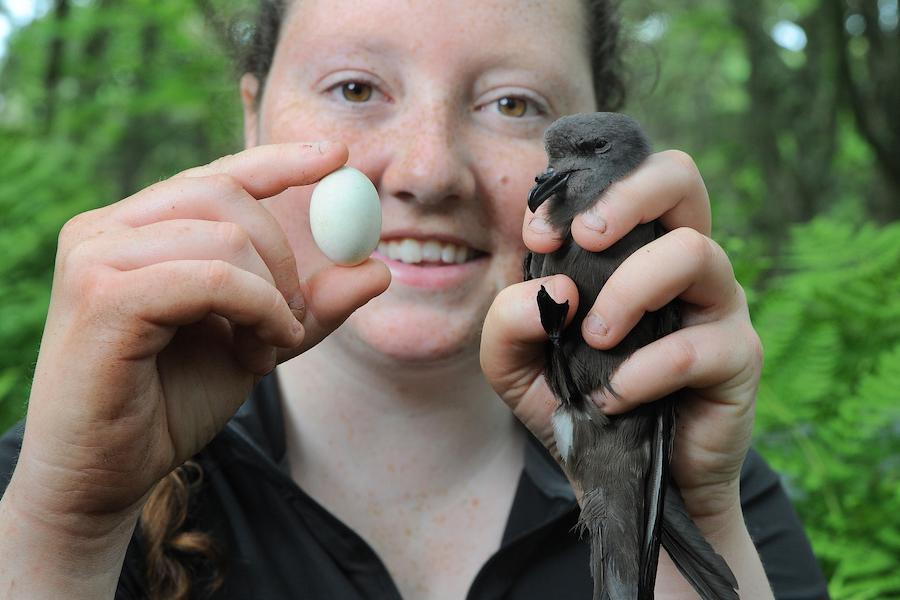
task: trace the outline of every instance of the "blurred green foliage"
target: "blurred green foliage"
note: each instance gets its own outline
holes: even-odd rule
[[[881,228],[871,225],[859,227],[832,219],[820,218],[794,228],[785,253],[778,259],[785,272],[773,278],[757,305],[754,322],[766,346],[766,361],[758,399],[758,432],[756,446],[785,477],[819,558],[830,575],[830,589],[835,598],[900,598],[900,515],[900,402],[900,222]]]
[[[767,351],[759,396],[756,446],[782,473],[838,600],[900,598],[900,225],[900,103],[900,60],[896,0],[812,0],[776,1],[648,0],[624,4],[631,99],[627,110],[644,122],[659,147],[678,147],[692,154],[703,172],[713,204],[716,239],[728,250]],[[74,214],[113,202],[174,173],[241,148],[241,125],[235,74],[223,41],[246,36],[248,1],[232,0],[54,0],[47,15],[15,31],[0,68],[0,409],[0,431],[23,415],[50,291],[56,239],[61,225]],[[780,28],[795,37],[772,35]]]

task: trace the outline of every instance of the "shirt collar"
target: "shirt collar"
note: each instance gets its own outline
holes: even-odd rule
[[[548,498],[568,500],[575,502],[575,494],[567,478],[559,465],[552,457],[546,447],[529,432],[527,432],[528,441],[526,445],[524,465],[524,472]]]
[[[255,451],[264,455],[275,464],[284,467],[286,459],[286,449],[284,420],[277,376],[274,372],[262,379],[226,426],[226,428],[239,433],[238,437],[250,445]],[[526,431],[527,439],[524,460],[524,473],[544,496],[550,499],[575,502],[575,496],[570,484],[560,467],[547,450],[531,433]]]
[[[264,455],[276,464],[284,464],[286,451],[286,440],[278,381],[274,371],[259,382],[226,426],[226,430],[240,433],[239,437],[259,453]]]

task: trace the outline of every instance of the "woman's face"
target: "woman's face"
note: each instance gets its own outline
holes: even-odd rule
[[[389,290],[355,313],[337,335],[341,343],[370,355],[417,363],[476,357],[482,323],[491,302],[501,289],[521,279],[524,252],[521,230],[527,195],[535,175],[546,166],[541,133],[555,118],[564,114],[595,109],[581,3],[496,0],[400,1],[396,0],[297,0],[289,8],[257,116],[247,110],[247,145],[293,141],[342,140],[350,149],[349,164],[365,172],[378,188],[383,208],[382,242],[397,249],[380,251],[393,274]],[[266,202],[290,238],[304,277],[326,262],[311,240],[307,216],[310,188],[292,189]],[[252,98],[253,79],[245,76],[242,85],[246,105]]]

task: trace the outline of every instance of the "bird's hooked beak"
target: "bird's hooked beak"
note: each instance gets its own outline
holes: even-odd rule
[[[542,173],[535,178],[536,185],[531,189],[528,199],[528,207],[534,213],[540,205],[565,185],[572,171],[557,172],[550,167],[548,170]]]

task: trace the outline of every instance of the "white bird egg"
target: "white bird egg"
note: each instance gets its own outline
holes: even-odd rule
[[[380,239],[382,219],[381,207],[377,190],[365,174],[349,166],[344,166],[321,179],[312,192],[309,211],[311,233],[319,249],[334,263],[345,266],[353,266],[366,260],[376,248]]]

